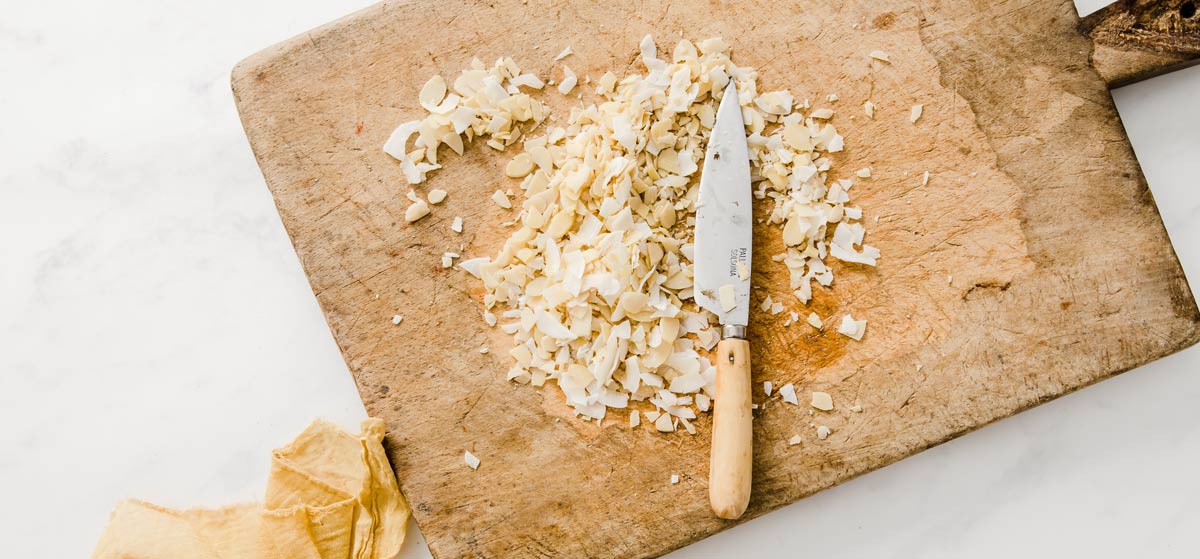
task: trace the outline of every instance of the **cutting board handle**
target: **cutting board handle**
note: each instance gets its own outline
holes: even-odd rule
[[[1092,63],[1111,89],[1200,63],[1200,0],[1119,0],[1081,19],[1081,30],[1093,40]]]

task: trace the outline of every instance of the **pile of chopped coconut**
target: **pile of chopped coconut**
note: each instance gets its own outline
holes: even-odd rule
[[[656,409],[646,417],[661,431],[695,430],[689,421],[710,408],[716,369],[700,352],[713,348],[720,337],[712,315],[693,305],[692,246],[700,162],[725,85],[735,79],[747,129],[755,196],[772,204],[767,222],[781,227],[786,251],[773,257],[789,268],[793,293],[805,305],[812,299],[811,281],[828,287],[834,279],[826,257],[873,266],[880,251],[863,244],[862,209],[849,205],[852,179],[834,179],[828,154],[843,150],[843,139],[831,122],[834,110],[797,102],[789,91],[758,92],[756,70],[732,63],[728,44],[720,39],[677,43],[669,61],[659,59],[649,35],[641,42],[641,60],[648,72],[619,78],[609,71],[596,80],[595,102],[573,108],[564,126],[549,126],[541,136],[527,138],[505,169],[508,176],[521,179],[521,201],[512,232],[496,256],[462,260],[460,267],[480,279],[486,290],[484,319],[514,338],[508,380],[540,386],[553,379],[577,414],[601,421],[608,408],[628,408],[631,401],[649,401]],[[407,180],[415,185],[437,166],[436,150],[443,142],[461,154],[463,136],[491,136],[487,144],[499,150],[520,140],[519,123],[544,120],[545,108],[519,88],[543,86],[536,76],[521,73],[511,59],[501,59],[488,71],[477,61],[454,82],[454,93],[447,96],[442,78],[434,77],[420,93],[429,117],[401,125],[384,148],[402,163]],[[503,208],[513,207],[503,186],[492,199]],[[413,151],[406,146],[412,134],[418,134]],[[825,242],[829,225],[836,225],[830,242]]]

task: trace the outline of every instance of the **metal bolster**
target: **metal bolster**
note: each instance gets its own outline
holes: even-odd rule
[[[722,330],[722,337],[727,338],[746,339],[746,327],[739,325],[731,325],[723,325]]]

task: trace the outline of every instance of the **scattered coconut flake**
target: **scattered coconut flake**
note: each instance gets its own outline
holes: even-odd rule
[[[742,261],[736,262],[736,267],[739,279],[744,280],[742,281],[749,279],[750,275],[749,269]]]
[[[910,122],[915,123],[919,120],[922,115],[923,109],[923,104],[915,104],[911,107],[910,118]]]
[[[483,346],[479,348],[478,352],[481,354],[485,354],[489,353],[490,349],[486,346]]]
[[[778,391],[783,401],[794,405],[798,405],[798,401],[794,386],[791,382],[781,387]]]
[[[863,334],[864,336],[867,320],[854,320],[850,314],[843,316],[838,332],[857,341],[862,339]]]
[[[856,399],[853,405],[849,407],[849,410],[854,413],[862,413],[863,409],[858,399]]]
[[[398,325],[402,322],[403,318],[401,315],[394,315],[391,320],[392,324],[397,325]]]
[[[771,304],[770,311],[772,315],[778,315],[784,311],[784,305],[780,302],[776,301]]]
[[[773,301],[769,293],[763,300],[759,307],[762,312],[767,312],[771,309]]]
[[[424,217],[430,213],[430,209],[428,205],[425,201],[418,200],[407,207],[405,213],[405,218],[407,222],[412,223]]]
[[[512,209],[512,204],[507,194],[500,190],[494,192],[491,198],[494,202],[502,208],[507,209]]]
[[[679,477],[680,476],[672,474],[670,478],[670,483],[673,484],[678,484],[679,482]]]
[[[831,109],[825,108],[821,108],[815,110],[810,114],[811,118],[816,119],[826,120],[831,119],[834,115],[834,111]]]
[[[874,50],[868,55],[874,59],[883,62],[890,63],[890,59],[888,54],[881,50]]]
[[[572,47],[569,45],[563,49],[559,54],[555,56],[554,60],[559,61],[573,54]]]
[[[400,170],[408,184],[418,184],[425,181],[428,173],[440,169],[437,152],[443,144],[461,156],[464,150],[464,135],[468,140],[486,137],[485,143],[496,149],[502,149],[522,136],[520,125],[531,121],[540,122],[545,118],[547,111],[544,105],[521,91],[521,87],[540,87],[540,81],[534,76],[522,73],[512,58],[501,58],[489,68],[477,59],[449,85],[441,76],[435,76],[425,83],[418,96],[419,105],[428,113],[424,118],[403,123],[395,129],[382,148],[400,163]],[[412,139],[413,149],[407,147]]]
[[[921,184],[922,188],[923,187],[927,185],[929,181],[930,175],[929,171],[925,171],[923,174]]]
[[[839,100],[839,96],[835,93],[831,93],[827,96],[827,100],[830,102],[835,102]]]
[[[823,323],[819,316],[815,312],[811,312],[808,316],[806,320],[810,325],[819,330],[823,328]]]
[[[463,221],[461,217],[455,216],[450,226],[451,230],[457,233],[461,233],[463,230]]]
[[[834,408],[831,395],[824,392],[814,391],[811,395],[811,400],[810,405],[815,408],[824,411],[829,411]]]
[[[479,466],[482,461],[469,451],[464,451],[464,460],[465,464],[473,470],[476,470]]]
[[[568,95],[578,82],[576,74],[567,66],[563,65],[564,78],[557,87],[558,90],[562,95]]]
[[[824,425],[820,425],[816,427],[817,436],[819,440],[826,440],[832,432],[831,428]]]
[[[460,256],[456,253],[445,252],[441,258],[442,268],[451,268],[454,263],[454,259]]]
[[[427,195],[428,203],[436,205],[441,203],[445,200],[447,196],[447,191],[440,189],[431,189]]]
[[[672,432],[676,430],[670,414],[664,413],[659,415],[655,421],[655,427],[660,432]]]
[[[769,397],[772,393],[772,381],[764,381],[763,388],[765,395]]]
[[[638,411],[632,410],[630,413],[628,422],[631,428],[640,426],[640,415]]]
[[[864,104],[864,111],[867,117],[873,120],[875,113],[877,107],[874,103],[868,100]]]
[[[789,438],[787,442],[788,442],[789,446],[794,446],[799,444],[803,441],[800,435],[796,434]]]
[[[732,310],[736,307],[736,291],[733,285],[726,284],[721,286],[718,290],[718,293],[721,306],[723,312],[728,312]]]
[[[872,175],[872,170],[870,166],[863,168],[856,171],[856,175],[861,178],[870,178]]]

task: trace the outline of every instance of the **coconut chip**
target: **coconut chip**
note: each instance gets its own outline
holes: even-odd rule
[[[838,332],[857,341],[861,340],[865,332],[867,320],[854,320],[850,314],[843,316]]]
[[[910,122],[915,123],[919,120],[922,115],[923,109],[923,105],[919,104],[915,104],[911,107],[910,116]]]
[[[567,47],[562,50],[559,54],[555,56],[554,60],[559,61],[573,54],[572,48],[569,44]]]
[[[791,382],[783,386],[779,389],[779,393],[783,401],[794,405],[798,405],[798,401],[794,385]]]
[[[451,230],[457,233],[462,233],[463,229],[463,221],[461,217],[455,216],[450,226]]]
[[[819,440],[826,440],[832,432],[831,428],[824,425],[820,425],[816,427],[817,436]]]
[[[427,195],[428,203],[436,205],[441,203],[445,200],[447,196],[447,191],[440,189],[431,189]]]
[[[477,470],[481,462],[482,461],[469,451],[464,451],[464,460],[465,464],[473,470]]]
[[[787,442],[788,442],[789,446],[794,446],[799,444],[803,441],[800,435],[796,434],[789,438]]]
[[[824,411],[829,411],[834,408],[831,396],[828,393],[815,391],[811,393],[811,400],[810,405],[814,408]]]
[[[391,320],[392,324],[397,325],[398,325],[402,322],[403,318],[401,315],[394,315]]]
[[[873,59],[886,63],[890,63],[889,55],[885,52],[881,50],[875,50],[868,55]]]

